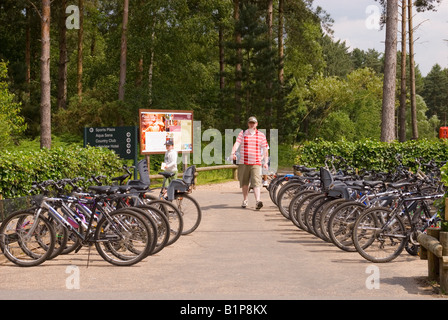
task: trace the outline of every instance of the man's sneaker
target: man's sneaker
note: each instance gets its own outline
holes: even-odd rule
[[[269,184],[267,180],[264,180],[263,183],[263,187],[268,187]]]
[[[260,201],[259,200],[256,204],[256,210],[258,210],[262,208],[263,207],[263,203]]]
[[[244,208],[246,208],[248,204],[248,201],[246,200],[245,199],[242,203],[241,207]]]

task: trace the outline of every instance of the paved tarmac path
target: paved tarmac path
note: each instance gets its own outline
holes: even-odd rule
[[[117,267],[103,261],[93,248],[90,254],[90,261],[87,267],[88,251],[83,249],[79,253],[60,257],[36,267],[26,268],[17,267],[8,262],[0,265],[0,299],[120,299],[203,300],[228,299],[232,300],[348,299],[441,299],[431,288],[424,284],[427,273],[426,262],[405,252],[394,261],[386,264],[373,264],[365,260],[357,253],[343,252],[334,246],[298,229],[281,215],[270,199],[265,189],[262,193],[264,208],[255,212],[253,194],[249,197],[249,207],[243,210],[240,206],[242,198],[236,181],[225,183],[198,187],[192,194],[202,206],[203,218],[198,229],[190,235],[182,236],[177,242],[158,253],[131,267]],[[372,271],[379,276],[379,287],[371,288]]]

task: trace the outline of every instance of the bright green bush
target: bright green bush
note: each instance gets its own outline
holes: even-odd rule
[[[371,140],[363,140],[352,142],[345,141],[333,142],[318,140],[310,141],[305,143],[300,147],[296,159],[296,163],[308,166],[315,167],[323,166],[327,155],[341,156],[346,160],[351,167],[359,169],[388,171],[394,168],[398,164],[394,155],[401,154],[403,165],[415,170],[417,166],[416,158],[424,158],[423,162],[429,162],[430,160],[441,161],[446,161],[448,158],[448,141],[444,140],[410,140],[402,143],[398,142],[387,143]]]
[[[21,114],[21,104],[17,102],[14,94],[10,92],[8,85],[7,76],[8,76],[7,63],[3,61],[0,61],[0,137],[0,149],[12,144],[27,128],[24,117]]]
[[[123,163],[114,152],[104,148],[96,148],[90,147],[84,148],[77,145],[70,146],[26,151],[5,151],[0,156],[0,193],[3,198],[12,198],[27,195],[34,181],[41,182],[49,179],[56,180],[66,178],[84,177],[87,179],[94,175],[103,175],[110,177],[123,174],[121,168]]]

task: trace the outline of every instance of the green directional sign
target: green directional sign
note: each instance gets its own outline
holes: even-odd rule
[[[114,151],[120,157],[124,159],[134,159],[137,157],[138,139],[138,127],[134,126],[125,126],[121,127],[84,127],[84,146],[104,147]]]

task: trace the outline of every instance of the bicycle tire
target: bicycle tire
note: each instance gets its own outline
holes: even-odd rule
[[[430,204],[423,201],[419,207],[414,209],[411,215],[410,227],[411,231],[409,238],[409,240],[406,245],[405,249],[410,255],[414,256],[418,255],[419,250],[420,246],[417,239],[418,234],[417,230],[422,231],[425,224],[427,220],[431,218],[430,208]],[[423,209],[424,206],[427,209]],[[405,223],[405,224],[407,228],[407,223]],[[407,219],[404,221],[408,222]]]
[[[316,192],[313,190],[304,190],[300,192],[291,200],[289,208],[290,216],[291,220],[295,226],[299,228],[299,229],[303,229],[298,220],[298,218],[297,213],[300,208],[299,207],[300,202],[305,196]]]
[[[143,216],[135,211],[126,208],[117,210],[103,217],[98,223],[95,233],[95,246],[97,251],[104,260],[116,266],[128,266],[136,264],[148,256],[155,246],[155,232],[148,222],[148,218]]]
[[[273,188],[278,181],[284,177],[283,175],[279,175],[281,176],[277,176],[271,180],[267,188],[267,190],[271,198],[271,192]],[[272,201],[272,198],[271,199]]]
[[[331,215],[338,206],[348,201],[348,200],[344,198],[339,198],[341,199],[336,199],[328,202],[323,206],[320,219],[320,231],[322,235],[327,242],[332,242],[332,241],[329,235],[328,224]]]
[[[316,208],[327,198],[327,194],[321,194],[317,196],[312,198],[309,202],[305,209],[304,214],[304,221],[308,229],[308,232],[312,233],[313,235],[318,236],[316,230],[314,230],[313,220]]]
[[[198,203],[194,198],[189,195],[185,193],[176,193],[173,202],[181,214],[183,221],[183,226],[182,235],[190,234],[198,228],[200,224],[202,217],[202,212],[200,207]]]
[[[353,244],[360,255],[367,260],[376,263],[384,263],[392,261],[400,255],[404,248],[407,242],[406,228],[401,218],[397,215],[392,215],[393,211],[388,208],[374,207],[366,210],[359,216],[354,225],[353,232]]]
[[[64,250],[60,253],[63,255],[69,254],[75,250],[82,245],[82,240],[75,232],[68,230],[67,239],[67,243]],[[83,207],[77,204],[69,204],[69,206],[72,210],[76,210],[79,214],[77,215],[80,220],[83,220],[87,225],[90,213],[86,211]],[[77,231],[79,234],[84,235],[85,229],[84,231],[81,224],[76,222],[72,225],[73,229]],[[73,219],[63,210],[64,217],[69,221],[69,219]],[[78,225],[76,228],[76,224]]]
[[[139,205],[131,208],[142,214],[146,216],[150,219],[150,223],[154,222],[155,224],[157,235],[157,239],[156,244],[154,248],[150,253],[152,255],[157,253],[161,251],[166,245],[168,241],[170,236],[170,231],[169,233],[170,228],[168,218],[158,209],[151,206]]]
[[[300,187],[304,185],[300,183],[286,183],[280,190],[277,197],[277,205],[281,213],[285,218],[290,220],[289,205],[291,201],[297,193],[301,191]]]
[[[278,205],[277,201],[278,197],[278,195],[282,187],[289,183],[297,182],[301,183],[303,181],[297,176],[282,176],[278,181],[272,188],[272,193],[270,190],[270,194],[271,200],[275,205]]]
[[[317,236],[323,240],[327,242],[331,242],[329,238],[327,237],[322,228],[323,225],[325,228],[325,224],[321,222],[325,218],[324,215],[324,211],[327,207],[329,203],[330,204],[336,199],[331,197],[326,197],[323,201],[319,202],[315,207],[313,214],[312,221],[312,225],[316,235]]]
[[[68,231],[67,238],[67,243],[65,247],[60,254],[62,255],[66,255],[71,253],[77,249],[82,243],[81,239],[77,236],[74,232]],[[81,228],[81,227],[76,228],[76,229],[81,235],[83,232]]]
[[[354,201],[351,201],[341,204],[334,210],[329,219],[328,224],[328,231],[329,237],[332,243],[339,248],[344,251],[351,252],[355,252],[356,250],[353,243],[352,236],[352,232],[355,221],[366,208],[364,204]]]
[[[309,203],[313,198],[322,194],[323,193],[315,191],[304,196],[297,204],[296,213],[295,211],[297,221],[300,226],[300,228],[308,232],[310,232],[307,225],[306,224],[304,218],[304,213],[306,208]]]
[[[45,217],[40,216],[36,219],[34,209],[17,211],[8,216],[0,225],[0,247],[6,258],[15,264],[22,267],[28,267],[40,265],[47,260],[52,253],[54,249],[56,239],[55,232],[50,222]],[[33,226],[33,235],[27,234]],[[33,238],[37,242],[31,242]],[[16,246],[12,244],[17,243]],[[37,220],[37,226],[35,224]]]
[[[56,237],[55,240],[55,245],[53,250],[49,257],[48,256],[47,260],[51,260],[63,253],[67,245],[69,232],[66,227],[62,225],[59,221],[50,216],[46,216],[44,212],[44,215],[51,224],[52,222]]]
[[[269,194],[272,202],[276,205],[277,205],[277,196],[278,192],[283,185],[287,183],[289,178],[284,176],[280,178],[279,178],[273,185],[271,189],[269,190]]]
[[[174,205],[174,204],[168,201],[154,198],[155,199],[149,198],[151,199],[144,199],[144,201],[147,205],[152,206],[162,211],[168,219],[170,228],[170,236],[166,246],[172,245],[174,243],[179,239],[182,234],[183,228],[183,221],[182,216],[180,212]]]

